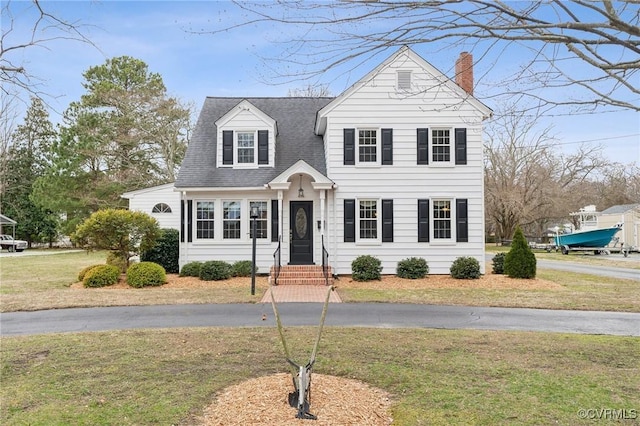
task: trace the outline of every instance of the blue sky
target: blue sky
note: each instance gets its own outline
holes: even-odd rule
[[[151,71],[161,75],[169,93],[199,110],[206,96],[286,96],[289,89],[300,88],[307,83],[298,82],[276,85],[264,83],[265,64],[262,58],[277,55],[282,46],[277,41],[298,37],[290,27],[284,28],[277,25],[248,26],[234,31],[209,35],[192,34],[191,30],[219,28],[229,22],[240,22],[243,16],[232,4],[224,1],[206,1],[188,2],[164,1],[146,2],[105,1],[99,2],[77,1],[62,2],[44,1],[44,8],[65,20],[81,23],[83,32],[97,47],[66,40],[59,40],[46,44],[47,48],[32,48],[21,51],[18,58],[33,75],[39,78],[40,90],[52,96],[48,101],[56,111],[61,112],[84,93],[82,73],[92,66],[102,65],[109,58],[126,55],[145,61]],[[600,144],[606,147],[602,153],[611,161],[640,164],[640,114],[630,111],[583,115],[567,115],[558,110],[556,116],[545,119],[541,126],[551,126],[563,151],[570,152],[580,146],[579,142],[587,141],[592,145]],[[357,65],[348,65],[349,72],[336,72],[323,76],[321,82],[327,84],[332,94],[337,95],[381,62],[385,56],[377,56]],[[442,46],[416,46],[411,47],[434,66],[449,76],[459,51]],[[30,2],[21,1],[12,5],[15,27],[14,40],[24,39],[26,32],[31,29],[33,15],[18,10],[30,7]],[[512,54],[502,63],[498,62],[493,68],[476,67],[476,75],[488,83],[501,81],[497,71],[507,72],[510,66],[517,66],[517,55]],[[3,28],[8,28],[7,17],[3,15]],[[484,101],[489,107],[496,108],[490,101]],[[51,120],[56,121],[59,117],[54,113]]]

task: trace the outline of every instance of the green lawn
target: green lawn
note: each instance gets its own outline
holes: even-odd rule
[[[394,425],[594,424],[578,417],[579,409],[640,409],[640,338],[492,331],[325,328],[314,372],[357,379],[392,393]],[[275,329],[201,329],[146,330],[2,338],[2,378],[0,422],[4,425],[152,425],[193,424],[217,392],[228,386],[253,377],[288,371]],[[285,332],[295,359],[307,359],[315,329],[290,328]]]

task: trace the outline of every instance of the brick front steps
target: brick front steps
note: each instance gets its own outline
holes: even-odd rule
[[[326,284],[321,265],[282,265],[280,271],[277,281],[277,285],[311,285],[324,286]],[[333,285],[334,281],[332,268],[329,266],[328,273],[328,285]],[[274,279],[274,269],[272,266],[271,269],[269,279],[269,283],[272,284]]]

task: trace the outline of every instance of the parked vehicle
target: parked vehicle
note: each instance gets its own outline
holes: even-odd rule
[[[579,251],[592,250],[597,254],[602,251],[606,250],[606,246],[611,242],[616,233],[622,229],[619,225],[607,228],[593,229],[565,234],[556,234],[555,241],[556,246],[561,248],[563,254],[568,254],[569,251]]]
[[[12,236],[4,234],[0,234],[0,249],[6,249],[10,252],[21,252],[28,247],[28,242],[21,240],[15,240]]]

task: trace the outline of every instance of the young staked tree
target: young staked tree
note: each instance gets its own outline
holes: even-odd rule
[[[23,123],[17,126],[11,136],[11,142],[7,150],[7,160],[2,171],[3,190],[0,208],[3,213],[17,221],[16,232],[17,236],[24,239],[29,243],[45,241],[51,243],[56,236],[58,219],[51,211],[35,204],[32,198],[33,184],[43,173],[48,164],[48,154],[57,135],[42,101],[38,98],[32,98],[32,102],[27,112]]]
[[[520,227],[517,227],[512,241],[510,251],[505,255],[503,268],[506,275],[512,278],[523,278],[528,279],[535,278],[536,274],[536,258],[529,246]]]
[[[123,261],[122,265],[125,272],[131,258],[151,249],[160,235],[160,229],[156,219],[142,212],[114,209],[106,209],[95,212],[76,228],[75,232],[71,236],[72,241],[87,250],[107,250],[117,253]]]

